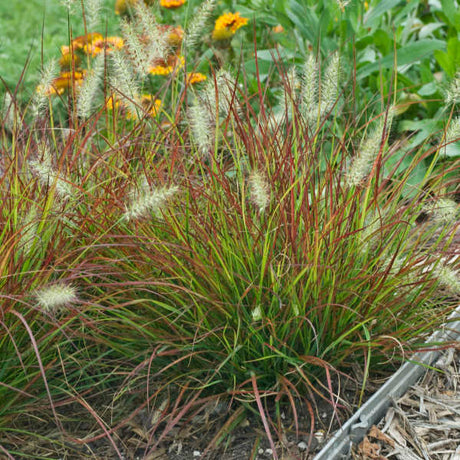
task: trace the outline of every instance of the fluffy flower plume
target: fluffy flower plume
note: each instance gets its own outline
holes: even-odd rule
[[[35,298],[40,308],[46,312],[50,312],[52,313],[57,311],[69,304],[76,302],[78,300],[77,291],[74,286],[62,283],[56,283],[58,284],[51,285],[45,288],[35,291]]]
[[[445,97],[445,103],[448,105],[456,104],[460,102],[460,73],[457,73],[456,77],[453,79],[451,83],[449,88],[447,89]]]
[[[205,154],[209,152],[212,148],[213,137],[214,133],[214,126],[210,118],[210,112],[197,98],[189,108],[188,113],[188,118],[192,132],[193,137],[200,153]]]
[[[389,132],[394,111],[392,107],[388,112],[387,121],[385,126],[385,117],[382,116],[378,125],[373,131],[362,140],[358,154],[353,160],[346,174],[347,179],[346,179],[349,186],[356,186],[362,183],[369,174],[380,150],[383,139],[383,135]]]
[[[95,99],[96,94],[103,77],[105,60],[103,54],[100,54],[93,62],[93,67],[87,74],[80,88],[77,99],[77,113],[80,118],[88,118],[91,113],[92,105]]]
[[[67,181],[54,169],[51,156],[46,146],[42,146],[42,158],[28,161],[31,170],[38,178],[40,183],[48,187],[56,186],[55,187],[56,194],[61,198],[65,200],[69,199],[72,195],[72,187],[68,181]]]
[[[318,66],[314,55],[311,53],[305,63],[301,79],[301,93],[302,109],[308,122],[312,122],[317,118],[318,112]]]
[[[202,96],[204,101],[211,113],[213,120],[217,115],[225,118],[229,115],[232,98],[232,81],[234,81],[228,71],[221,69],[216,73],[215,78],[210,78],[204,89]]]
[[[93,30],[99,24],[100,18],[100,14],[102,7],[102,0],[86,0],[84,4],[85,9],[85,13],[87,24],[88,30]]]
[[[41,73],[41,77],[40,82],[36,89],[36,93],[34,95],[31,108],[32,116],[35,118],[41,114],[47,103],[48,95],[51,94],[53,82],[58,72],[58,68],[56,60],[51,60],[43,69]]]
[[[163,60],[167,53],[168,40],[169,32],[160,26],[151,10],[142,2],[135,3],[135,21],[129,21],[127,20],[122,23],[123,34],[127,45],[130,57],[136,70],[144,78],[149,72],[152,64],[155,60]]]
[[[185,35],[185,46],[189,49],[193,48],[197,43],[200,37],[208,19],[212,12],[215,6],[216,0],[205,0],[200,6],[198,10],[190,22],[186,30]]]
[[[249,182],[250,194],[252,202],[258,207],[259,211],[262,212],[266,209],[270,202],[270,189],[265,177],[261,172],[256,170],[251,173],[249,177]]]
[[[457,271],[451,268],[446,265],[442,265],[434,268],[434,273],[435,277],[439,280],[439,283],[450,291],[455,294],[460,294],[460,279]]]
[[[435,221],[442,224],[455,222],[458,212],[459,207],[457,203],[450,199],[442,198],[435,201],[437,202],[426,204],[424,207],[424,211],[432,216]]]
[[[452,119],[447,130],[446,134],[445,143],[449,143],[460,140],[460,117],[457,117]]]
[[[117,95],[117,99],[119,99],[125,107],[133,113],[137,113],[137,107],[135,101],[139,100],[139,84],[136,78],[135,73],[131,67],[129,62],[121,50],[111,54],[113,70],[110,80],[111,86],[118,91]]]
[[[153,212],[157,217],[161,217],[161,213],[165,208],[168,201],[177,193],[179,189],[177,186],[156,188],[152,189],[148,183],[147,179],[144,178],[139,188],[131,190],[129,197],[129,201],[124,215],[126,220],[132,220],[147,216],[148,214]]]
[[[320,107],[321,115],[329,113],[336,102],[338,97],[339,91],[340,69],[340,58],[337,52],[332,55],[330,63],[327,68],[321,84],[321,96]]]
[[[19,115],[17,110],[16,105],[12,98],[10,93],[6,90],[4,97],[1,113],[0,115],[1,119],[0,123],[2,122],[8,129],[12,130],[19,125],[20,121]]]

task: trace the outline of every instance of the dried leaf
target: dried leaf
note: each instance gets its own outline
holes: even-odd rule
[[[387,444],[394,448],[395,445],[394,440],[392,439],[381,431],[377,426],[373,425],[370,430],[368,434],[369,437],[382,441]]]

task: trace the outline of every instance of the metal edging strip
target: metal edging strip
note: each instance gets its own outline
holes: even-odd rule
[[[439,356],[441,351],[428,351],[417,353],[407,362],[341,427],[314,458],[314,460],[334,460],[347,459],[350,452],[352,444],[361,442],[364,437],[371,427],[380,421],[393,400],[402,396],[428,369],[424,366],[431,365]],[[460,340],[460,306],[458,306],[448,318],[447,325],[430,336],[426,344]]]

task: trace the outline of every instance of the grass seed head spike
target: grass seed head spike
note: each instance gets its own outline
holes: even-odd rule
[[[100,21],[100,15],[102,8],[102,0],[85,0],[84,5],[85,13],[87,24],[88,30],[93,30],[99,25]]]
[[[150,64],[156,60],[165,60],[169,51],[168,46],[168,38],[170,33],[167,28],[161,26],[158,22],[154,13],[142,2],[138,2],[135,6],[136,24],[137,28],[141,33],[144,41],[143,45],[146,50],[148,60]]]
[[[261,213],[269,206],[270,202],[270,192],[269,185],[265,177],[261,172],[256,170],[251,173],[249,177],[250,196],[252,201],[257,207],[260,213]]]
[[[338,52],[334,52],[327,67],[321,83],[321,93],[320,108],[322,116],[329,113],[334,105],[337,101],[339,93],[339,88],[341,72],[340,63],[340,56]]]
[[[80,87],[77,97],[77,112],[78,116],[84,119],[88,118],[91,113],[93,104],[96,99],[98,90],[103,80],[103,77],[105,65],[105,56],[101,52],[93,61],[92,68],[86,75]]]
[[[433,202],[426,203],[423,209],[426,213],[431,215],[434,221],[440,224],[455,223],[456,221],[459,210],[459,206],[454,200],[445,198],[440,198]]]
[[[139,82],[131,65],[124,52],[122,50],[111,53],[112,70],[110,76],[110,84],[117,93],[116,98],[129,110],[133,113],[137,112],[138,108],[135,102],[140,100],[139,89]]]
[[[133,220],[148,216],[152,211],[157,217],[161,217],[163,211],[164,211],[168,201],[178,192],[179,188],[176,186],[169,187],[151,188],[146,178],[145,177],[139,187],[132,189],[129,195],[129,199],[124,216],[126,220]]]
[[[188,50],[190,50],[196,46],[199,41],[208,20],[211,14],[215,7],[216,0],[206,0],[202,2],[197,11],[190,20],[185,32],[185,45]]]
[[[346,173],[346,181],[349,186],[357,186],[365,180],[369,174],[381,148],[382,144],[385,140],[383,136],[387,137],[391,126],[394,110],[390,108],[385,122],[385,115],[381,116],[376,127],[372,129],[370,134],[366,134],[362,141],[357,155],[353,158],[349,167]]]
[[[460,279],[458,271],[452,268],[445,264],[441,264],[443,265],[437,266],[434,270],[434,274],[438,279],[440,284],[454,294],[460,295]]]
[[[451,82],[451,83],[445,94],[445,103],[448,105],[452,105],[456,104],[460,102],[460,73],[457,73]]]
[[[74,286],[60,282],[41,289],[36,290],[34,294],[39,307],[44,311],[50,313],[55,313],[66,306],[78,301],[77,289]]]
[[[132,63],[134,68],[142,79],[148,75],[151,62],[149,49],[142,41],[133,21],[123,20],[121,25],[124,41],[125,41],[130,60]]]
[[[452,142],[457,141],[460,139],[460,117],[456,117],[451,120],[446,133],[445,143],[448,144]]]
[[[190,106],[188,110],[188,118],[193,138],[198,148],[200,155],[206,154],[213,148],[214,130],[214,125],[211,119],[211,114],[209,108],[204,105],[197,97]]]
[[[37,176],[40,183],[47,187],[55,186],[56,193],[58,197],[64,200],[67,200],[71,198],[73,194],[72,185],[58,172],[54,168],[51,154],[48,148],[45,144],[41,144],[41,153],[40,157],[29,160],[28,164],[32,172]]]
[[[319,69],[314,54],[310,53],[304,66],[301,78],[301,94],[302,112],[303,112],[307,122],[311,123],[311,122],[315,121],[318,115],[318,75]]]
[[[52,93],[53,89],[52,87],[54,79],[55,79],[58,73],[58,68],[57,61],[53,59],[49,61],[43,69],[41,73],[41,77],[35,93],[32,99],[31,108],[31,113],[33,118],[35,119],[42,114],[47,104],[48,96]]]

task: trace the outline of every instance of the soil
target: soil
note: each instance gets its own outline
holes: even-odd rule
[[[17,427],[22,433],[10,433],[7,438],[0,438],[0,445],[10,453],[14,459],[39,458],[77,460],[114,460],[119,459],[132,460],[270,460],[274,458],[273,451],[259,416],[241,407],[229,411],[224,403],[216,403],[214,407],[204,410],[194,417],[178,422],[170,431],[165,430],[166,422],[153,428],[155,412],[140,411],[112,436],[119,454],[106,437],[90,443],[77,443],[61,437],[49,413],[44,412],[42,416],[35,414],[19,421]],[[314,410],[315,426],[310,425],[311,415],[305,403],[297,401],[298,432],[296,434],[295,419],[289,405],[282,409],[277,420],[274,402],[266,402],[267,417],[273,421],[270,428],[278,458],[284,460],[311,460],[337,428],[347,420],[357,407],[358,392],[355,378],[347,384],[340,381],[341,409],[334,411],[330,402],[318,398]],[[61,411],[64,429],[78,439],[89,439],[101,432],[100,428],[88,414],[83,415],[80,407],[75,404]],[[43,438],[24,436],[25,429]],[[369,388],[372,393],[379,386],[371,384]],[[0,451],[0,460],[8,459]],[[168,434],[159,441],[162,431]],[[22,452],[18,456],[13,452]],[[111,401],[106,401],[107,408]]]

